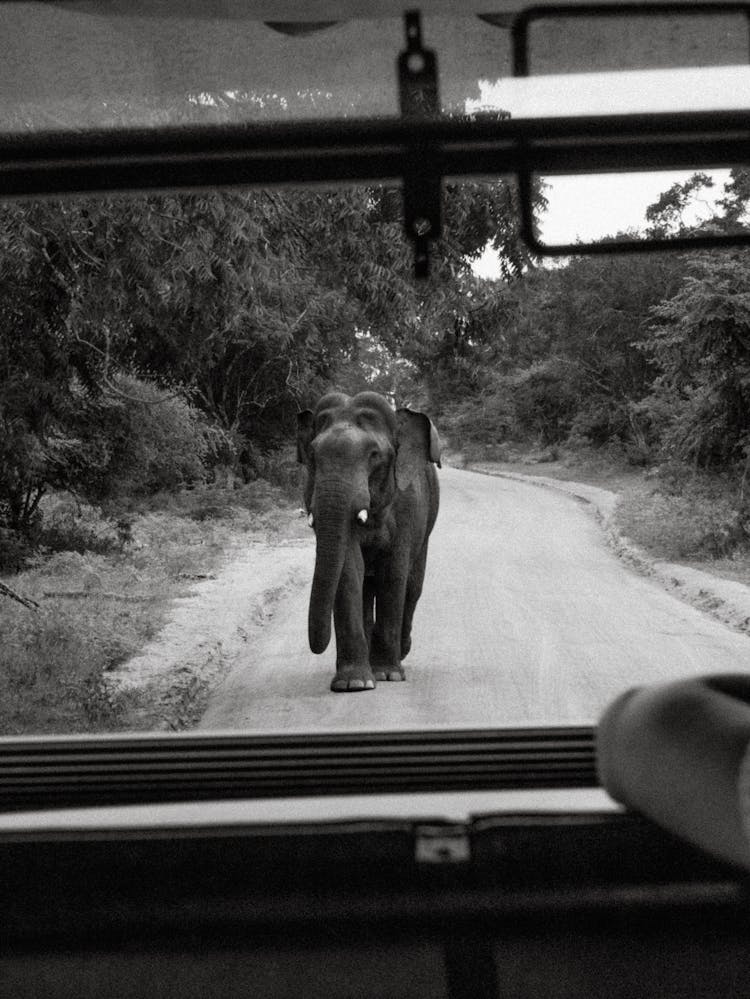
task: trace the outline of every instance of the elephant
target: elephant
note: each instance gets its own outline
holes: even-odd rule
[[[321,397],[314,411],[306,410],[298,415],[297,458],[307,469],[303,500],[316,538],[316,558],[309,605],[308,634],[311,651],[319,655],[329,646],[333,615],[336,641],[336,672],[330,687],[334,692],[353,692],[374,689],[378,680],[399,681],[406,679],[401,662],[410,651],[413,614],[422,591],[429,537],[438,514],[440,447],[437,431],[427,415],[404,408],[394,410],[384,396],[368,390],[352,396],[333,391]]]

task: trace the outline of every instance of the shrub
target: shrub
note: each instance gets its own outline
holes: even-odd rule
[[[570,366],[560,359],[551,358],[518,373],[513,380],[513,397],[517,428],[520,433],[536,437],[544,444],[560,443],[568,436],[579,404],[578,396],[571,375]]]
[[[482,392],[465,398],[459,403],[444,407],[441,419],[441,426],[453,447],[462,451],[466,457],[499,457],[502,453],[502,446],[508,442],[532,439],[545,446],[562,443],[569,435],[579,402],[568,365],[562,360],[553,358],[511,374],[494,374]]]
[[[37,539],[40,545],[54,552],[70,551],[82,554],[88,551],[104,554],[121,549],[126,538],[121,530],[103,517],[101,511],[94,507],[78,503],[70,497],[62,496],[53,496],[43,499],[41,506],[43,520]]]
[[[108,402],[109,426],[107,436],[111,455],[102,483],[103,494],[110,496],[120,493],[143,494],[175,489],[190,482],[203,481],[206,471],[204,460],[218,443],[201,414],[182,397],[156,385],[128,375],[119,375],[116,381],[116,391],[110,395]]]
[[[662,454],[704,467],[727,468],[741,458],[750,440],[750,315],[747,290],[750,273],[750,254],[743,249],[721,254],[696,254],[688,258],[688,272],[675,295],[651,310],[654,321],[648,341],[641,346],[658,366],[660,373],[647,400],[654,412],[654,422],[661,425]]]
[[[703,559],[729,556],[748,547],[750,543],[750,511],[728,482],[705,475],[696,475],[683,465],[672,463],[657,476],[657,488],[649,493],[638,493],[625,497],[618,506],[617,518],[625,534],[660,557],[671,559]]]
[[[477,396],[472,396],[444,408],[440,420],[440,432],[453,447],[466,453],[484,451],[503,443],[512,435],[515,424],[515,417],[512,394],[508,379],[498,376],[490,387]]]
[[[107,616],[114,614],[111,606],[99,606],[66,608],[59,603],[33,613],[8,607],[4,613],[4,639],[0,652],[0,731],[4,734],[50,731],[85,731],[90,729],[118,727],[124,704],[122,698],[107,693],[103,673],[132,654],[132,646],[121,628],[111,627],[115,622],[107,622]]]
[[[281,490],[285,496],[299,501],[302,495],[304,474],[303,467],[297,462],[294,448],[291,447],[270,453],[264,457],[261,467],[261,475],[267,482]]]

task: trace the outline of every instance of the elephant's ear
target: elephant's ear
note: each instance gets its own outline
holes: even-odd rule
[[[397,433],[396,484],[400,491],[406,489],[417,476],[422,473],[425,462],[430,461],[441,467],[439,438],[436,428],[425,414],[403,408],[396,411]]]
[[[305,463],[307,459],[308,449],[310,443],[314,435],[314,418],[312,410],[306,410],[299,413],[297,417],[297,461],[300,463]]]

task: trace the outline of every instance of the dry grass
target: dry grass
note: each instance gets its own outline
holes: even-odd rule
[[[113,695],[106,675],[141,649],[158,632],[168,616],[172,599],[188,592],[194,578],[214,571],[230,548],[249,532],[273,533],[279,520],[277,510],[286,503],[279,490],[261,481],[236,490],[204,489],[162,499],[161,508],[152,500],[149,510],[130,509],[128,541],[109,553],[62,551],[37,559],[36,564],[21,573],[0,577],[14,591],[39,602],[39,610],[30,610],[6,597],[0,597],[0,735],[119,730],[139,708],[121,694]],[[91,519],[90,511],[83,510],[82,517]]]
[[[718,561],[747,555],[749,539],[733,491],[716,482],[716,487],[710,491],[700,488],[685,487],[684,491],[676,494],[651,488],[632,490],[623,496],[616,510],[617,522],[625,535],[657,557],[672,561]]]

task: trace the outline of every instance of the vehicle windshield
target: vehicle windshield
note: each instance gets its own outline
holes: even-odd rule
[[[448,178],[443,186],[443,233],[432,247],[430,277],[418,282],[397,184],[212,189],[0,200],[0,734],[211,731],[294,732],[592,725],[614,696],[633,684],[745,669],[750,623],[750,250],[740,249],[542,259],[521,240],[517,180],[504,177]],[[245,15],[242,4],[143,3],[0,3],[0,145],[138,128],[157,134],[167,126],[246,125],[250,134],[269,125],[399,116],[398,56],[407,48],[403,17],[293,20]],[[743,14],[664,21],[530,26],[530,77],[512,79],[511,16],[454,14],[446,9],[421,21],[422,41],[437,53],[438,117],[479,121],[656,111],[715,111],[747,106],[747,30]],[[750,168],[707,160],[676,172],[531,177],[536,229],[547,244],[690,236],[747,230]]]

